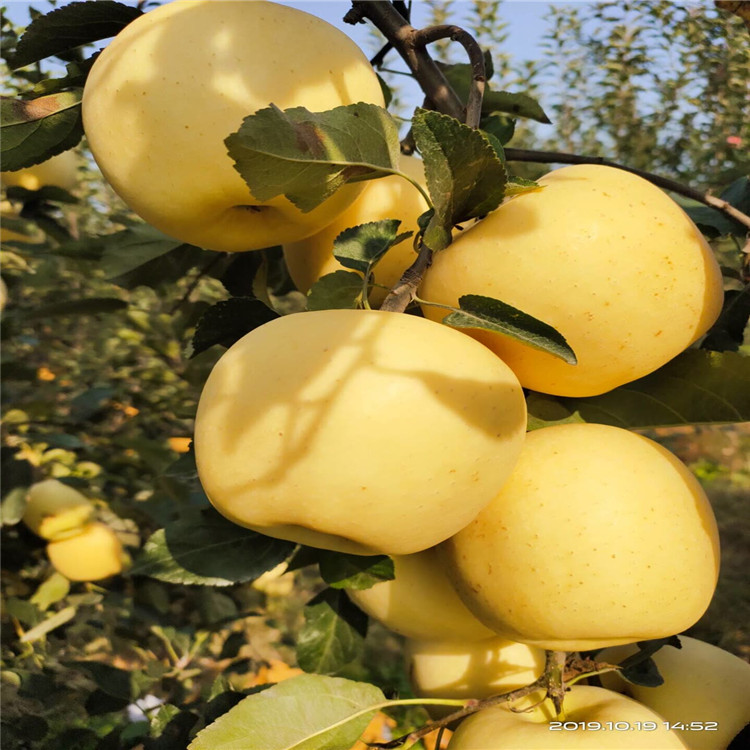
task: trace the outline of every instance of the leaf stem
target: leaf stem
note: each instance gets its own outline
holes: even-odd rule
[[[408,306],[416,297],[416,292],[426,271],[432,263],[433,253],[432,249],[423,242],[420,247],[416,260],[406,270],[398,281],[391,289],[381,305],[380,310],[395,312],[404,312]]]
[[[577,164],[593,164],[607,166],[623,170],[639,176],[664,189],[694,200],[721,211],[750,229],[750,217],[724,200],[690,187],[670,178],[663,177],[643,170],[626,166],[601,157],[580,155],[561,152],[543,151],[509,148],[505,148],[506,161],[512,161],[542,163]]]

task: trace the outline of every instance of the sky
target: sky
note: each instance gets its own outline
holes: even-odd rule
[[[544,19],[550,5],[567,3],[552,3],[547,0],[505,0],[501,16],[510,24],[509,51],[520,59],[532,57],[544,28]],[[342,22],[342,18],[351,5],[347,0],[280,0],[285,4],[300,8],[324,19],[343,30],[363,48],[367,50],[371,37],[364,25],[353,26]],[[37,0],[31,3],[24,0],[6,0],[0,3],[6,9],[7,15],[14,23],[23,24],[27,23],[29,17],[28,10],[30,6],[46,13],[50,6],[45,0]],[[413,5],[413,24],[419,26],[425,15],[426,4],[417,0]],[[459,1],[452,5],[460,14],[461,6],[470,6],[469,0]],[[58,6],[66,5],[71,0],[60,0]],[[124,0],[129,4],[134,4],[134,0]],[[577,0],[579,4],[589,0]]]

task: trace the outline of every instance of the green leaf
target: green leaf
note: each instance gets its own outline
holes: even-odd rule
[[[266,201],[283,194],[302,211],[311,211],[347,182],[369,179],[394,171],[397,167],[400,153],[397,124],[385,110],[373,104],[357,103],[314,114],[301,107],[281,110],[273,105],[245,118],[239,130],[227,138],[225,142],[236,169],[245,180],[254,196],[260,201]]]
[[[686,351],[653,373],[602,395],[585,398],[570,398],[543,396],[545,403],[554,400],[570,414],[578,412],[584,421],[613,425],[629,429],[688,424],[715,423],[736,423],[750,420],[750,359],[733,352],[723,353],[691,349]],[[533,417],[538,418],[536,402],[528,399],[529,410]]]
[[[658,670],[656,663],[651,657],[664,646],[671,646],[680,649],[682,646],[677,635],[664,638],[656,639],[648,641],[638,642],[639,651],[623,660],[620,664],[622,677],[634,684],[647,687],[657,687],[663,684],[664,680]]]
[[[554,397],[534,392],[530,392],[527,398],[527,431],[555,425],[571,423],[581,423],[585,421],[577,411],[572,412],[558,400]]]
[[[74,315],[90,315],[115,312],[129,307],[127,302],[118,298],[103,297],[101,298],[92,298],[64,301],[36,307],[28,313],[28,318],[33,319]]]
[[[497,114],[491,114],[481,119],[480,126],[482,131],[497,139],[500,144],[504,146],[511,140],[515,132],[516,121],[508,116]]]
[[[744,342],[744,336],[750,315],[750,283],[741,290],[726,290],[723,308],[719,318],[709,331],[701,344],[701,348],[714,351],[737,351]]]
[[[425,243],[435,251],[448,247],[452,228],[455,224],[484,215],[495,209],[503,201],[506,179],[505,168],[487,137],[479,131],[470,128],[451,117],[435,112],[418,109],[412,121],[412,128],[415,141],[424,161],[426,180],[435,211],[425,233]]]
[[[531,119],[544,124],[551,124],[550,120],[536,100],[524,93],[513,93],[505,91],[487,91],[484,96],[482,108],[482,112],[487,114],[497,112],[527,119]]]
[[[517,339],[529,345],[558,357],[569,364],[576,364],[577,360],[573,351],[566,342],[565,338],[549,325],[501,301],[479,295],[465,295],[459,298],[460,310],[450,313],[443,319],[442,323],[458,328],[479,328],[501,333]]]
[[[509,181],[506,186],[506,197],[510,197],[534,191],[543,190],[544,186],[539,184],[535,181],[517,177],[509,177]]]
[[[311,311],[331,309],[352,309],[357,307],[363,293],[363,280],[361,276],[354,272],[340,270],[325,275],[313,284],[307,295],[307,309]]]
[[[83,90],[78,88],[30,100],[23,100],[3,97],[0,106],[1,139],[0,148],[4,171],[14,171],[37,164],[76,146],[83,136],[80,102]]]
[[[123,27],[142,14],[140,9],[110,0],[97,0],[89,2],[75,2],[35,18],[19,39],[12,61],[13,68],[17,69],[51,56],[57,55],[85,44],[116,36]]]
[[[39,586],[33,595],[31,596],[30,601],[37,606],[40,611],[46,611],[51,605],[60,601],[66,597],[70,590],[70,583],[68,579],[59,573],[55,572]]]
[[[141,687],[142,673],[118,668],[102,662],[82,660],[64,662],[65,666],[86,673],[95,683],[99,689],[112,697],[131,701],[138,697]]]
[[[298,636],[297,647],[298,663],[303,670],[320,674],[334,674],[362,654],[368,621],[367,616],[352,603],[344,591],[330,588],[324,590],[305,606],[305,623]]]
[[[393,560],[389,557],[384,555],[372,556],[361,556],[322,550],[319,554],[319,567],[321,576],[325,582],[334,589],[350,589],[361,590],[369,588],[378,583],[395,579]]]
[[[140,223],[131,226],[126,229],[103,238],[106,243],[101,259],[101,267],[108,279],[120,276],[185,244],[168,236],[148,224]]]
[[[369,272],[389,249],[399,242],[411,236],[411,232],[398,235],[398,228],[401,222],[397,218],[379,221],[371,222],[349,228],[340,233],[334,241],[334,256],[344,267],[353,269],[364,274]]]
[[[189,355],[193,357],[214,345],[229,347],[248,333],[261,325],[279,317],[278,313],[254,297],[236,297],[218,303],[207,310],[201,318],[194,334]]]
[[[115,393],[114,389],[108,386],[98,386],[87,389],[73,398],[70,403],[70,416],[73,421],[78,422],[86,421],[107,407]]]
[[[268,537],[232,523],[211,508],[179,520],[154,533],[147,541],[141,553],[130,571],[131,575],[146,575],[166,582],[194,585],[227,586],[256,579],[265,572],[272,569],[289,557],[294,549],[293,543]]]
[[[45,637],[48,633],[65,624],[75,617],[77,610],[75,606],[70,606],[56,612],[23,634],[19,640],[22,643],[32,643]]]
[[[300,675],[277,684],[266,690],[246,698],[199,733],[189,746],[189,750],[348,750],[364,731],[384,698],[382,692],[373,685],[339,678],[316,675]]]

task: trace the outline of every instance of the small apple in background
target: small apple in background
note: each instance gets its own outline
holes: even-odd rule
[[[521,688],[533,682],[545,671],[545,654],[543,650],[497,637],[479,641],[407,640],[405,646],[410,682],[415,696],[427,698],[479,699]],[[447,714],[457,709],[436,706],[426,706],[432,715]]]
[[[481,329],[462,329],[492,349],[514,370],[523,386],[537,391],[564,396],[587,396],[599,394],[648,374],[675,357],[706,332],[719,315],[723,298],[721,270],[708,243],[682,209],[658,187],[624,170],[596,165],[582,165],[560,168],[537,181],[545,188],[511,198],[480,222],[461,233],[447,250],[436,254],[418,293],[424,300],[456,306],[460,295],[475,294],[497,298],[553,326],[563,335],[579,358],[575,366],[509,337]],[[441,321],[447,311],[424,304],[425,317]]]
[[[750,720],[750,664],[731,653],[711,644],[680,634],[681,650],[671,646],[664,646],[652,656],[665,683],[657,687],[646,687],[629,683],[616,672],[600,674],[600,680],[605,687],[628,695],[662,715],[667,721],[688,725],[692,722],[715,722],[716,731],[676,730],[690,750],[724,750],[733,738]],[[606,649],[597,655],[597,660],[617,664],[639,650],[634,644]]]
[[[465,604],[479,620],[503,637],[547,649],[578,651],[668,636],[692,626],[706,610],[714,592],[719,570],[719,538],[712,508],[700,484],[685,465],[654,441],[618,427],[587,423],[546,427],[529,433],[515,469],[494,500],[464,528],[439,547],[448,574]]]
[[[164,233],[207,249],[230,252],[258,249],[303,239],[329,224],[357,198],[365,183],[346,185],[313,211],[303,213],[282,196],[264,202],[256,201],[228,155],[223,141],[240,127],[244,118],[273,103],[278,108],[304,107],[315,112],[361,101],[383,106],[384,100],[377,77],[363,52],[342,32],[314,15],[276,3],[178,0],[153,9],[126,26],[98,57],[88,76],[82,101],[83,124],[93,155],[107,181],[132,210]]]
[[[71,581],[97,581],[120,573],[129,559],[123,548],[122,544],[114,531],[104,524],[96,522],[86,525],[79,533],[51,542],[47,545],[47,555],[54,568]]]
[[[268,535],[312,546],[357,554],[412,554],[436,545],[466,525],[494,497],[513,469],[525,437],[526,411],[523,393],[512,371],[487,348],[451,328],[415,316],[372,310],[326,310],[285,315],[253,330],[228,349],[214,367],[201,393],[195,422],[194,443],[198,473],[205,492],[217,510],[231,521]]]
[[[624,750],[685,750],[686,746],[677,733],[665,727],[663,718],[645,706],[620,694],[602,688],[574,685],[565,695],[563,707],[564,716],[557,717],[552,703],[548,698],[542,701],[543,693],[537,692],[512,704],[512,709],[506,705],[484,709],[464,719],[449,742],[448,750],[555,750],[559,748],[602,750],[617,748]],[[567,728],[550,723],[555,721],[565,722]]]
[[[316,234],[298,242],[284,244],[283,252],[290,275],[299,290],[305,293],[322,276],[344,268],[333,256],[333,242],[343,230],[362,224],[389,219],[400,219],[399,232],[418,231],[417,218],[429,208],[426,202],[417,189],[403,178],[398,176],[388,176],[367,183],[362,193],[352,205],[331,224]],[[388,251],[376,267],[374,273],[375,281],[389,288],[394,285],[416,257],[413,249],[412,238],[408,238]],[[420,184],[425,185],[424,165],[421,159],[410,156],[401,156],[399,169]],[[380,305],[389,290],[376,287],[369,294],[370,304]]]
[[[77,533],[87,524],[94,510],[92,502],[76,489],[56,479],[47,479],[31,485],[27,498],[27,503],[22,520],[32,532],[45,539],[54,540]]]
[[[464,605],[449,580],[434,547],[411,555],[398,555],[393,557],[395,578],[363,590],[347,590],[348,596],[359,608],[391,630],[419,642],[450,641],[452,646],[458,640],[468,649],[468,642],[479,641],[477,648],[486,649],[487,640],[495,634],[479,622]]]
[[[14,186],[19,186],[31,191],[35,191],[45,186],[53,186],[62,188],[68,191],[74,190],[78,183],[78,176],[77,167],[79,163],[79,157],[75,151],[69,150],[55,156],[39,164],[19,170],[2,172],[0,179],[3,188]]]

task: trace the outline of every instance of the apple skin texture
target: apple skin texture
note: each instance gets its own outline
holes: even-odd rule
[[[653,372],[703,335],[718,317],[723,299],[721,271],[707,242],[681,208],[667,195],[645,180],[619,169],[595,165],[563,167],[537,180],[545,189],[513,197],[480,222],[466,230],[445,251],[437,253],[418,293],[424,300],[456,306],[460,295],[475,294],[497,298],[551,325],[564,336],[578,358],[576,366],[501,334],[475,329],[462,329],[494,351],[512,368],[524,387],[550,394],[579,397],[600,394]],[[441,321],[447,311],[423,304],[425,317]]]
[[[709,502],[698,481],[677,458],[652,440],[623,429],[599,424],[565,424],[529,432],[517,466],[497,497],[468,525],[440,547],[446,570],[464,602],[480,621],[505,638],[553,650],[586,650],[672,635],[690,627],[703,615],[714,593],[719,571],[719,542],[716,522]]]
[[[657,712],[670,722],[679,723],[718,721],[717,731],[675,730],[691,750],[725,750],[733,738],[750,720],[750,663],[718,647],[680,634],[681,650],[668,646],[663,647],[652,657],[665,681],[663,685],[653,688],[631,684],[614,672],[601,674],[600,679],[605,687],[626,694]],[[638,650],[636,645],[614,647],[597,654],[597,660],[617,664]]]
[[[101,523],[90,523],[80,533],[57,541],[50,542],[47,547],[47,555],[54,568],[71,581],[97,581],[120,573],[127,558],[121,543],[115,533],[107,526]]]
[[[565,715],[557,720],[552,702],[548,699],[533,708],[534,704],[539,702],[543,694],[535,693],[512,704],[517,713],[504,706],[484,709],[466,718],[460,725],[448,745],[448,750],[557,750],[562,748],[601,750],[620,747],[624,750],[683,750],[687,747],[675,732],[666,728],[661,717],[650,709],[622,695],[602,688],[574,685],[565,695],[563,707]],[[549,723],[555,720],[578,722],[601,722],[602,729],[551,730]],[[606,722],[627,722],[632,728],[619,730],[606,728]],[[636,728],[638,722],[654,722],[658,727],[651,731]]]
[[[14,186],[19,186],[32,191],[38,190],[45,186],[53,186],[62,188],[68,191],[72,191],[78,183],[78,176],[77,172],[78,158],[75,151],[70,150],[64,152],[36,165],[19,170],[2,172],[0,179],[3,188]]]
[[[369,181],[360,196],[335,222],[316,234],[298,242],[283,245],[284,256],[291,278],[300,291],[307,293],[312,285],[322,276],[340,270],[351,271],[340,264],[333,255],[333,243],[337,236],[344,230],[361,224],[389,219],[401,219],[398,232],[418,231],[417,218],[428,209],[427,203],[417,189],[402,177],[393,175]],[[408,238],[388,251],[374,269],[375,282],[391,288],[416,258],[413,248],[412,238]],[[400,160],[399,169],[425,187],[424,166],[422,160],[415,157],[402,155]],[[380,305],[389,290],[375,287],[370,292],[369,299],[371,304]]]
[[[168,235],[207,249],[231,252],[257,249],[294,241],[319,231],[354,201],[365,183],[345,186],[308,214],[301,211],[282,196],[263,202],[255,200],[227,153],[224,140],[241,126],[243,119],[272,103],[281,109],[301,106],[315,112],[362,101],[384,106],[378,79],[364,54],[348,37],[333,26],[303,11],[269,2],[233,2],[225,0],[178,0],[149,11],[125,27],[101,54],[91,70],[85,86],[82,105],[84,129],[93,154],[106,180],[135,213]]]
[[[205,384],[197,410],[194,443],[199,476],[210,501],[228,519],[268,535],[316,547],[358,554],[411,554],[435,545],[463,527],[495,496],[515,464],[525,436],[526,409],[522,391],[512,371],[490,351],[459,332],[416,316],[372,310],[330,310],[292,314],[278,318],[246,334],[221,357]]]
[[[388,628],[408,638],[422,641],[443,640],[467,642],[480,640],[485,641],[494,636],[493,632],[480,623],[468,610],[459,597],[448,578],[434,547],[418,553],[393,557],[395,578],[362,590],[347,589],[348,596],[359,608]]]
[[[468,643],[464,641],[446,641],[406,640],[405,655],[408,661],[410,682],[415,695],[422,697],[463,699],[477,699],[507,692],[523,687],[533,682],[545,671],[545,654],[543,650],[497,637]]]
[[[27,498],[27,503],[22,520],[32,532],[45,539],[52,540],[78,533],[89,520],[94,510],[92,502],[74,488],[55,479],[48,479],[31,485]]]

